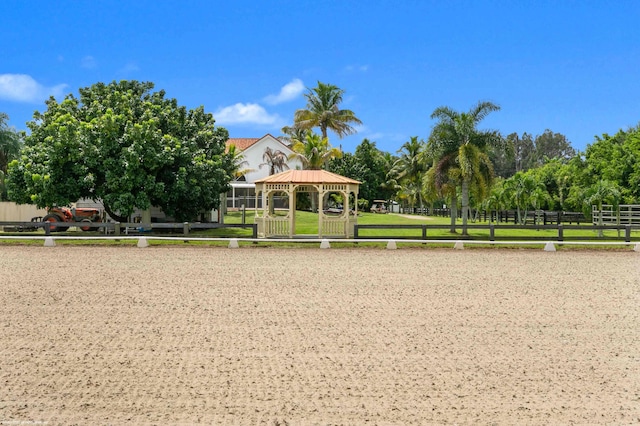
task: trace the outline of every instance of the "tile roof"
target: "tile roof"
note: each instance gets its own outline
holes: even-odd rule
[[[254,144],[262,138],[229,138],[225,145],[227,149],[231,144],[235,145],[237,150],[243,151]]]
[[[256,180],[255,183],[305,183],[314,184],[318,183],[329,184],[360,184],[361,182],[333,173],[323,170],[289,170]]]
[[[235,145],[237,150],[243,151],[250,147],[259,141],[268,137],[270,137],[281,144],[285,147],[290,148],[283,141],[276,137],[268,133],[263,136],[259,138],[230,138],[226,141],[225,145],[227,150],[230,145],[233,144]]]

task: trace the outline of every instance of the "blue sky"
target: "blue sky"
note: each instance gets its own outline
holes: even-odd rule
[[[566,135],[576,149],[583,150],[598,135],[625,129],[640,123],[640,1],[481,1],[459,2],[429,1],[161,1],[26,1],[4,0],[0,4],[0,111],[10,115],[10,125],[23,130],[35,110],[44,111],[44,100],[53,94],[58,99],[95,83],[126,79],[150,81],[189,108],[203,105],[233,137],[259,137],[267,133],[278,136],[283,125],[292,124],[294,110],[305,107],[304,92],[319,81],[335,84],[346,91],[343,106],[354,111],[363,122],[357,134],[341,140],[330,134],[331,144],[352,152],[364,137],[376,142],[380,149],[394,153],[411,135],[426,139],[433,125],[430,115],[436,107],[445,105],[464,112],[483,99],[499,104],[502,110],[489,116],[480,127],[509,132],[540,134],[547,128]]]

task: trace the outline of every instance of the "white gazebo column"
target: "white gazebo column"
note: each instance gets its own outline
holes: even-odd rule
[[[296,186],[290,183],[288,188],[289,204],[289,234],[290,238],[293,238],[295,231],[295,226],[296,220],[295,222],[296,202]]]
[[[321,239],[323,236],[323,224],[324,208],[323,204],[324,194],[324,188],[323,184],[320,184],[315,187],[318,191],[318,234]]]
[[[344,232],[345,238],[349,238],[349,230],[350,214],[349,201],[349,197],[348,186],[346,191],[341,191],[341,192],[343,199],[343,212],[344,228]]]

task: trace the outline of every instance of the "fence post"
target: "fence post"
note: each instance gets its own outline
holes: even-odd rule
[[[422,239],[425,240],[427,239],[427,225],[422,224]]]
[[[563,226],[562,224],[558,224],[558,241],[563,241]]]
[[[114,225],[114,234],[115,236],[119,236],[121,232],[120,225],[121,225],[120,222],[115,222]]]
[[[360,225],[356,224],[354,226],[354,239],[358,239],[359,230],[359,226]]]
[[[627,224],[626,226],[625,224],[625,242],[629,243],[631,240],[631,225]]]
[[[189,224],[188,222],[184,222],[183,225],[183,235],[186,236],[189,234]]]
[[[490,223],[489,228],[490,233],[489,237],[490,241],[495,241],[495,227],[493,223]]]
[[[45,235],[48,236],[51,234],[50,227],[50,222],[46,221],[48,222],[45,222],[43,227],[45,232]]]
[[[253,225],[252,223],[252,238],[256,239],[257,237],[258,232],[257,231],[258,226],[255,222]]]

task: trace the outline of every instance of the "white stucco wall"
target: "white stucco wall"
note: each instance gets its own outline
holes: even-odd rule
[[[253,169],[253,171],[246,174],[245,177],[247,182],[253,182],[258,179],[269,176],[269,167],[266,165],[261,168],[259,166],[264,163],[263,155],[267,147],[274,151],[279,150],[289,156],[292,152],[288,147],[270,135],[267,135],[242,152],[244,158],[248,163],[247,169]],[[290,169],[302,168],[302,164],[299,160],[295,159],[293,160],[288,160],[287,163]]]
[[[30,221],[34,217],[40,216],[41,217],[45,216],[48,212],[44,209],[39,209],[34,205],[25,204],[21,205],[11,202],[0,202],[0,221]]]

